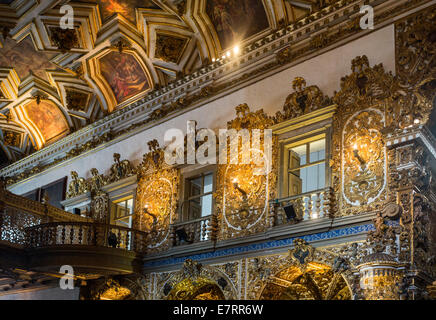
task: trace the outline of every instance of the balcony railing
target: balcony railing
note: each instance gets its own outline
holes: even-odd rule
[[[48,222],[57,221],[91,221],[91,219],[72,214],[50,205],[38,202],[12,193],[3,188],[0,182],[0,240],[8,242],[15,245],[25,245],[26,233],[26,228]]]
[[[123,249],[140,253],[145,253],[147,245],[147,233],[140,231],[120,226],[97,223],[85,222],[55,222],[32,226],[26,229],[26,246],[32,248],[49,247],[69,245],[77,245],[101,247],[109,247]]]
[[[198,219],[174,224],[171,226],[171,230],[172,242],[173,246],[177,246],[185,244],[190,244],[210,240],[212,239],[212,230],[211,226],[212,216],[210,215]]]
[[[330,215],[332,200],[332,192],[331,188],[327,188],[318,190],[285,198],[270,201],[270,212],[272,220],[272,226],[297,223],[303,221],[311,220],[325,217]]]

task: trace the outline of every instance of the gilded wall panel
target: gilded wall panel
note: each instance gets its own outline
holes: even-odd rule
[[[237,117],[228,123],[228,130],[235,129],[239,134],[245,130],[247,139],[237,140],[238,151],[235,157],[230,150],[232,143],[227,144],[227,152],[230,156],[228,164],[219,164],[217,174],[217,188],[216,197],[219,232],[218,239],[226,239],[261,232],[265,230],[270,225],[268,207],[268,202],[276,197],[276,191],[278,151],[276,138],[264,135],[266,129],[274,123],[273,119],[265,114],[262,109],[252,113],[246,104],[236,106]],[[243,159],[248,155],[248,161]],[[267,155],[271,151],[271,158]]]
[[[382,65],[370,66],[367,56],[356,57],[352,62],[352,73],[348,76],[342,78],[340,91],[335,94],[334,102],[339,106],[333,120],[332,157],[330,164],[332,168],[332,183],[339,206],[339,212],[335,215],[340,216],[372,211],[382,206],[388,198],[389,187],[387,183],[388,170],[387,163],[387,150],[383,135],[393,130],[401,121],[401,105],[396,101],[400,82],[390,73],[386,73]]]
[[[170,226],[177,218],[177,214],[176,210],[177,206],[180,175],[178,169],[167,167],[164,162],[164,151],[160,149],[156,140],[149,142],[150,152],[144,155],[143,161],[138,170],[139,179],[137,189],[135,203],[135,211],[134,228],[149,233],[149,252],[167,250],[170,245]]]

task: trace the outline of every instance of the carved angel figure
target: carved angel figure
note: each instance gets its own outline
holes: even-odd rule
[[[99,174],[98,170],[96,168],[92,168],[91,171],[92,176],[89,181],[89,188],[90,190],[94,195],[99,193],[100,192],[102,187],[106,184],[106,182],[103,176]]]
[[[87,192],[88,191],[88,187],[87,186],[84,178],[80,178],[78,177],[78,173],[75,171],[71,171],[71,175],[72,181],[69,183],[68,190],[66,197],[68,199]]]
[[[114,153],[113,158],[114,156],[114,162],[115,162],[112,166],[110,170],[111,171],[109,179],[110,183],[111,182],[117,181],[123,178],[130,176],[134,174],[134,169],[129,160],[126,160],[120,161],[120,154],[118,153]]]

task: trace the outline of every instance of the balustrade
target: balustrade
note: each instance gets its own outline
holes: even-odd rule
[[[290,223],[292,224],[304,221],[322,218],[330,215],[331,208],[331,189],[329,188],[319,190],[272,201],[270,201],[270,215],[272,219],[272,226],[282,225]]]
[[[171,226],[171,230],[172,240],[173,246],[178,246],[183,244],[187,244],[200,242],[204,241],[211,240],[212,236],[211,229],[211,222],[212,216],[209,215],[198,219],[174,224]]]
[[[26,245],[31,248],[47,247],[67,245],[78,245],[102,247],[109,247],[123,249],[130,251],[143,253],[146,251],[147,233],[140,231],[120,226],[97,223],[83,222],[53,222],[30,227],[26,229]]]

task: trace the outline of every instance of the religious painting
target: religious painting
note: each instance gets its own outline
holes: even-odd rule
[[[57,54],[50,54],[36,50],[30,36],[28,36],[19,43],[7,37],[3,48],[0,48],[0,67],[13,67],[21,79],[26,78],[31,72],[41,78],[48,81],[48,78],[46,72],[47,69],[54,69],[57,67],[49,61]]]
[[[146,73],[145,72],[139,63],[132,54],[126,53],[120,53],[116,51],[112,51],[100,59],[100,65],[101,73],[111,88],[118,103],[120,103],[150,88]]]
[[[103,21],[109,18],[115,14],[121,14],[126,18],[132,21],[136,21],[136,8],[145,8],[160,9],[155,3],[150,0],[94,0],[94,2],[98,3]]]
[[[218,35],[222,49],[226,49],[249,37],[254,35],[268,28],[269,24],[265,10],[261,0],[207,0],[206,11],[212,22]]]
[[[61,110],[55,105],[51,102],[46,100],[42,100],[38,106],[37,101],[33,101],[24,106],[24,109],[28,119],[32,121],[39,131],[44,138],[45,142],[47,142],[61,136],[61,135],[69,130],[68,124]]]

